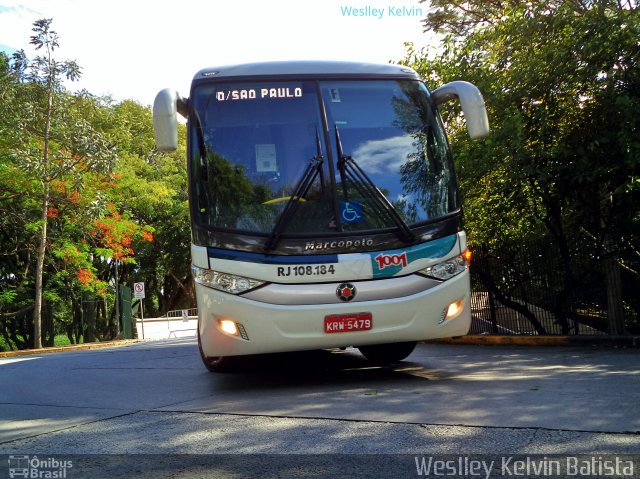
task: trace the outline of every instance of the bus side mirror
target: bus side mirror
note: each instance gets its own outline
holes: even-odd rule
[[[165,89],[157,93],[153,106],[154,138],[155,136],[156,148],[160,151],[176,151],[178,144],[177,112],[186,118],[187,114],[187,100],[181,97],[176,91],[169,89]]]
[[[457,98],[459,101],[467,124],[467,128],[469,135],[472,139],[477,139],[485,137],[489,134],[490,130],[484,100],[480,91],[475,85],[465,81],[453,81],[438,88],[432,92],[432,97],[436,105]]]

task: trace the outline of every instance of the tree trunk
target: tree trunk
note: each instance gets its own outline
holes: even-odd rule
[[[570,307],[570,301],[573,295],[572,291],[575,283],[573,276],[572,257],[567,237],[565,233],[562,220],[561,207],[556,200],[551,197],[551,195],[547,195],[547,199],[545,200],[546,216],[543,221],[548,231],[550,232],[556,243],[560,257],[563,289],[556,297],[555,304],[555,314],[557,322],[560,324],[563,336],[569,334],[570,330],[568,319]]]
[[[86,343],[96,341],[96,320],[99,313],[99,309],[102,305],[103,302],[99,301],[93,301],[89,302],[82,303],[83,325],[83,341]]]
[[[167,311],[179,309],[187,303],[191,309],[195,307],[195,289],[191,273],[186,278],[182,279],[178,278],[174,273],[169,273],[169,277],[174,280],[174,284],[177,288],[167,303]]]
[[[600,225],[604,234],[602,243],[603,251],[603,263],[605,277],[609,330],[609,334],[614,335],[622,335],[627,334],[624,313],[621,275],[617,258],[617,245],[612,235],[613,233],[609,224],[612,210],[614,209],[612,194],[607,184],[601,185],[600,196],[601,211]]]
[[[609,334],[614,335],[623,335],[627,334],[622,296],[622,284],[619,266],[616,259],[613,255],[613,246],[610,240],[605,240],[605,252],[606,258],[604,261],[604,268],[607,299],[608,318],[609,326]]]
[[[48,211],[50,195],[49,176],[49,146],[51,127],[51,119],[53,110],[54,78],[55,73],[52,68],[51,53],[47,45],[48,55],[48,63],[49,75],[47,85],[48,95],[47,102],[47,106],[43,136],[44,143],[42,159],[44,168],[42,208],[40,239],[38,250],[36,267],[35,288],[35,298],[33,320],[33,348],[42,348],[42,319],[43,282],[44,262],[46,253],[47,239]]]
[[[48,214],[49,194],[49,186],[45,182],[42,203],[42,210],[41,217],[42,225],[40,233],[39,244],[37,252],[37,256],[35,278],[35,296],[33,318],[33,348],[42,348],[42,313],[43,291],[43,279],[44,263],[46,251],[47,237]]]

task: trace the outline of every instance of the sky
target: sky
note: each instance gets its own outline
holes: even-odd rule
[[[286,60],[348,60],[383,63],[404,58],[405,42],[412,42],[419,48],[433,43],[432,38],[423,32],[421,21],[426,13],[426,4],[415,0],[157,0],[114,0],[106,1],[84,0],[0,0],[0,49],[9,53],[23,48],[31,59],[36,53],[29,44],[33,21],[43,18],[53,18],[52,28],[58,33],[60,47],[54,52],[57,60],[76,60],[83,70],[82,80],[67,86],[73,91],[84,88],[96,95],[111,95],[116,101],[132,99],[144,105],[151,105],[157,92],[164,88],[174,88],[187,97],[192,77],[202,68],[257,61]]]

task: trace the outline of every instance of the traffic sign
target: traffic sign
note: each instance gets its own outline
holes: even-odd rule
[[[144,299],[145,297],[145,287],[143,282],[137,282],[139,283],[134,283],[134,298],[139,299]]]

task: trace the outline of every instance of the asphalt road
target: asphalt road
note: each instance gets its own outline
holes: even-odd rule
[[[561,347],[489,346],[421,344],[407,361],[391,367],[374,367],[354,350],[298,353],[252,358],[240,373],[211,374],[202,367],[193,338],[167,341],[142,343],[114,348],[0,359],[0,455],[112,455],[155,454],[135,461],[143,471],[155,465],[154,477],[334,477],[330,458],[340,458],[340,471],[353,462],[356,469],[368,464],[370,475],[349,477],[393,477],[384,470],[399,461],[413,464],[413,455],[523,455],[640,454],[640,355],[637,349]],[[97,471],[111,470],[109,477],[127,477],[132,462],[119,456],[91,456],[83,476],[77,467],[68,477],[97,477]],[[273,460],[266,462],[276,469],[270,474],[263,459],[272,453],[317,466],[296,465],[291,476]],[[225,467],[212,476],[212,456]],[[184,461],[184,453],[200,459]]]

